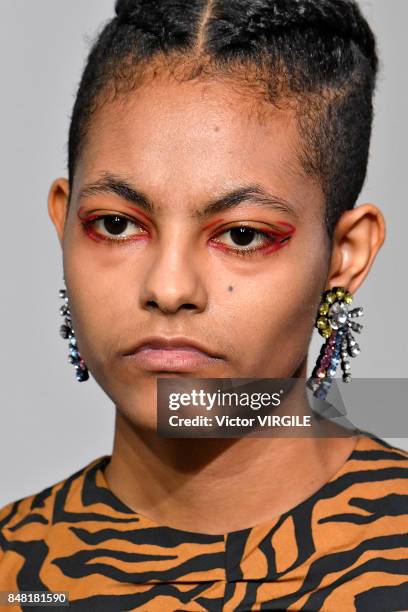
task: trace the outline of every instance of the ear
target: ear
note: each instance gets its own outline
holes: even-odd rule
[[[61,246],[62,246],[65,224],[68,213],[69,191],[69,184],[67,179],[62,178],[55,179],[50,188],[48,198],[48,214],[56,229]]]
[[[337,286],[344,287],[353,294],[362,283],[369,271],[379,250],[385,241],[386,233],[386,226],[383,214],[376,205],[368,203],[347,211],[342,215],[337,224],[333,236],[332,254],[328,279],[328,289]]]

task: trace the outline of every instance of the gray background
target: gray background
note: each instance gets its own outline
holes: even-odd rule
[[[66,175],[66,145],[70,114],[91,39],[113,13],[113,0],[0,0],[1,13],[0,28],[2,94],[0,99],[2,196],[1,251],[1,389],[0,506],[13,500],[36,492],[66,477],[99,455],[112,452],[114,407],[92,378],[82,385],[75,380],[72,365],[68,363],[67,343],[59,337],[60,316],[58,291],[62,286],[62,256],[56,234],[47,213],[47,196],[52,179]],[[375,105],[376,110],[368,177],[358,203],[373,202],[381,206],[387,221],[387,240],[362,288],[356,293],[355,305],[365,306],[364,330],[359,342],[363,352],[351,363],[354,377],[408,378],[406,312],[407,286],[407,244],[408,208],[405,201],[407,176],[405,150],[408,139],[406,122],[407,96],[407,38],[408,2],[404,0],[362,0],[361,5],[377,36],[381,65]],[[322,340],[315,330],[310,352],[310,370],[316,359]],[[408,428],[400,434],[406,438],[387,438],[392,444],[408,449]]]

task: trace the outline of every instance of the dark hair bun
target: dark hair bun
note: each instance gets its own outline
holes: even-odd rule
[[[118,18],[125,18],[129,11],[131,11],[134,6],[137,3],[131,0],[116,0],[115,7],[115,12]]]

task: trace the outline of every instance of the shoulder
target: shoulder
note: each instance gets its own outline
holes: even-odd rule
[[[369,487],[371,482],[374,486],[381,482],[381,491],[385,492],[388,489],[396,493],[399,491],[407,496],[408,490],[408,450],[392,445],[383,439],[372,434],[367,435],[367,432],[361,432],[357,442],[357,444],[346,465],[345,476],[348,476],[358,488],[359,484],[362,490]],[[407,501],[406,497],[403,501]]]
[[[3,557],[8,551],[13,549],[15,543],[22,539],[23,541],[44,539],[52,526],[60,520],[59,513],[60,509],[69,507],[70,504],[75,504],[77,510],[82,504],[82,494],[86,480],[91,477],[94,470],[105,460],[110,456],[104,455],[97,458],[70,475],[35,493],[10,502],[0,509],[0,566]]]
[[[326,509],[329,513],[333,512],[330,521],[336,516],[339,521],[339,511],[342,515],[341,524],[365,525],[364,537],[368,537],[369,532],[382,529],[391,532],[408,532],[408,450],[393,445],[381,438],[367,432],[361,432],[358,438],[356,446],[346,463],[333,480],[328,483],[324,490],[326,499],[330,500]],[[404,546],[408,545],[404,537]],[[329,521],[327,516],[325,520]]]
[[[408,467],[408,450],[398,446],[394,446],[385,440],[373,434],[362,431],[358,439],[357,445],[350,458],[355,461],[360,463],[360,467],[365,467],[368,469],[380,469],[393,466],[401,468],[405,471]]]
[[[407,574],[408,532],[408,451],[366,432],[361,432],[355,448],[343,469],[328,485],[321,505],[317,504],[311,532],[316,543],[317,554],[322,566],[322,574],[327,580],[327,567],[332,572],[339,571],[342,577],[332,582],[332,596],[333,610],[353,609],[364,610],[408,610]]]

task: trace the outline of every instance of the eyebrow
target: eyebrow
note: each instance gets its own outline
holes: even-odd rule
[[[300,218],[293,205],[282,197],[271,194],[260,185],[256,183],[240,185],[233,190],[226,193],[207,203],[203,209],[196,209],[192,216],[202,221],[214,214],[235,208],[241,204],[250,201],[255,204],[288,214],[293,217]],[[152,201],[142,192],[124,178],[116,176],[110,173],[104,173],[103,177],[91,183],[86,184],[80,191],[79,199],[101,193],[114,194],[126,200],[132,204],[140,206],[146,213],[153,214],[156,210]]]

